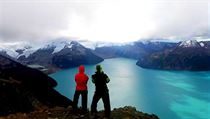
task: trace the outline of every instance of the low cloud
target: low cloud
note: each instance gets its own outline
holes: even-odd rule
[[[174,1],[170,0],[147,0],[149,1],[141,0],[36,0],[38,1],[30,0],[10,0],[4,1],[0,0],[0,41],[3,42],[39,42],[46,40],[54,39],[60,37],[71,37],[96,41],[102,41],[125,42],[137,40],[144,38],[151,38],[155,37],[162,38],[190,38],[196,36],[202,36],[204,37],[209,36],[210,19],[208,18],[210,15],[210,9],[208,0],[178,0]]]

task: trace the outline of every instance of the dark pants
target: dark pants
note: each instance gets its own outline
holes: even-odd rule
[[[82,95],[82,110],[85,111],[87,110],[87,97],[88,91],[87,90],[83,91],[78,91],[76,90],[74,95],[73,104],[74,104],[73,107],[74,110],[77,109],[78,101],[80,95]]]
[[[105,115],[106,117],[110,117],[110,113],[111,109],[110,104],[109,93],[107,92],[102,92],[104,93],[99,92],[95,92],[95,94],[94,94],[91,106],[91,113],[94,114],[92,113],[97,113],[97,105],[98,101],[102,98],[102,100],[104,104],[105,111]]]

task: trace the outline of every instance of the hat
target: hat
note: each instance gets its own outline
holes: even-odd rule
[[[97,65],[96,68],[97,71],[101,71],[102,69],[101,65]]]

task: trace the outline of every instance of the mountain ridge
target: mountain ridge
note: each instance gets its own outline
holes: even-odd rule
[[[69,41],[65,39],[61,39],[50,42],[35,50],[35,48],[29,46],[25,46],[21,51],[21,49],[15,50],[21,55],[16,59],[8,55],[5,51],[0,53],[5,56],[13,59],[25,65],[32,66],[34,68],[40,69],[46,73],[52,73],[62,69],[68,68],[75,67],[81,64],[96,64],[108,58],[123,57],[138,60],[137,65],[141,66],[145,68],[147,67],[145,61],[145,64],[140,63],[144,59],[150,56],[154,56],[159,57],[157,55],[165,52],[164,56],[172,50],[177,51],[177,54],[177,55],[171,56],[170,57],[175,59],[179,57],[178,54],[182,55],[178,51],[182,50],[184,54],[186,51],[188,55],[193,54],[194,53],[186,50],[188,49],[195,50],[200,49],[204,49],[198,52],[204,52],[210,48],[210,41],[187,40],[177,43],[172,42],[154,41],[145,40],[143,41],[138,41],[131,43],[123,44],[119,45],[107,43],[102,43],[101,45],[96,43],[90,43],[86,41],[82,41],[78,42],[73,40]],[[174,68],[177,70],[190,70],[190,68],[178,67],[180,68]],[[83,45],[88,44],[88,46],[95,47],[91,49]],[[163,64],[159,64],[159,67],[161,67]],[[174,69],[169,67],[165,69]],[[192,67],[194,65],[191,63]],[[38,67],[34,67],[35,65]],[[156,63],[157,64],[158,60]]]
[[[182,70],[201,71],[205,71],[210,70],[210,62],[209,64],[210,58],[210,47],[207,46],[208,42],[201,42],[206,44],[202,46],[201,47],[200,42],[194,40],[193,43],[190,41],[187,42],[185,41],[182,42],[174,48],[170,50],[167,49],[161,52],[153,53],[151,55],[144,57],[139,60],[138,59],[137,65],[142,67],[145,68],[154,69],[173,70]],[[185,43],[189,43],[191,45],[186,45]]]

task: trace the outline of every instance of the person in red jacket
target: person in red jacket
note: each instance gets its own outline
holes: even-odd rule
[[[82,109],[85,113],[87,110],[87,96],[88,92],[87,83],[89,78],[88,77],[85,73],[85,68],[82,64],[80,67],[79,65],[79,71],[75,76],[76,88],[73,101],[74,105],[73,104],[73,109],[76,110],[77,108],[79,96],[82,95]]]

